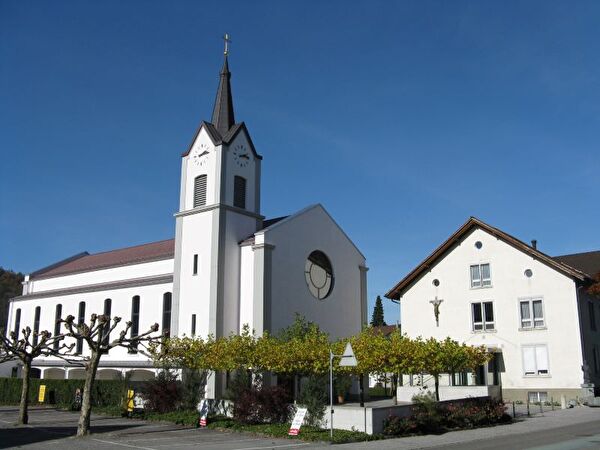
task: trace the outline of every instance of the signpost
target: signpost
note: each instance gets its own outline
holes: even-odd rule
[[[299,434],[301,426],[302,426],[304,418],[307,412],[307,408],[298,408],[295,415],[290,428],[288,435],[292,436],[296,436]]]
[[[330,438],[333,439],[333,412],[334,414],[333,405],[333,361],[334,357],[339,357],[341,358],[339,366],[346,367],[353,367],[357,366],[358,362],[354,354],[351,344],[348,342],[342,355],[334,355],[330,349],[330,362],[329,360],[330,377]]]
[[[46,386],[47,385],[41,385],[39,386],[38,401],[40,403],[44,403],[45,398]]]

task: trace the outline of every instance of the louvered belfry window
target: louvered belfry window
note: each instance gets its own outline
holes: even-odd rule
[[[234,176],[234,206],[241,208],[246,208],[246,179],[239,176]]]
[[[207,189],[207,175],[201,175],[195,178],[194,187],[194,202],[193,204],[194,208],[206,205]]]

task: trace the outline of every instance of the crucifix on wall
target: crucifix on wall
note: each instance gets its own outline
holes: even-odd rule
[[[436,326],[439,327],[439,320],[440,308],[439,310],[440,305],[443,301],[442,299],[438,299],[436,295],[435,300],[430,300],[430,303],[433,305],[434,309],[434,314],[436,322]]]

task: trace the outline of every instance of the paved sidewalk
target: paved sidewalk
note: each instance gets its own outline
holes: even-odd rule
[[[549,411],[543,414],[517,421],[516,423],[491,427],[450,432],[440,435],[433,435],[399,438],[371,442],[347,444],[335,446],[336,449],[344,450],[351,449],[384,449],[420,449],[442,447],[458,444],[474,443],[478,441],[487,441],[507,436],[531,433],[590,422],[600,421],[600,408],[578,407],[573,409]],[[519,448],[528,448],[524,446]]]

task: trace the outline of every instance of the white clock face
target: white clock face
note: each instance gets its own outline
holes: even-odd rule
[[[208,145],[204,144],[199,144],[201,145],[196,146],[192,154],[192,160],[196,166],[204,166],[208,159],[209,154],[210,154]]]
[[[244,144],[237,144],[233,150],[233,158],[238,166],[243,167],[247,166],[250,161],[250,152]]]

